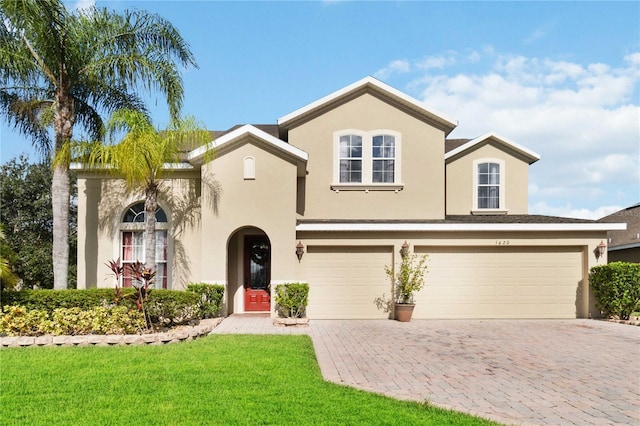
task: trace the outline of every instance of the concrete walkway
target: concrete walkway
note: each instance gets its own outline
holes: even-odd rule
[[[272,334],[308,334],[312,337],[321,371],[326,380],[401,399],[422,401],[510,424],[565,425],[640,425],[640,327],[590,320],[417,320],[407,323],[385,320],[312,320],[309,327],[292,328],[274,327],[267,316],[231,316],[223,321],[212,333]]]

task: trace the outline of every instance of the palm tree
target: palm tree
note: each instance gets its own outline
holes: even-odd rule
[[[128,189],[145,193],[145,264],[147,268],[154,268],[156,260],[156,241],[155,237],[156,219],[155,215],[158,208],[158,199],[163,177],[170,171],[172,165],[180,162],[182,152],[203,145],[210,140],[210,133],[192,117],[173,120],[165,131],[156,130],[147,116],[139,111],[123,109],[115,112],[107,124],[107,139],[110,143],[93,142],[72,144],[75,158],[79,159],[87,169],[97,169],[125,180]],[[124,132],[125,136],[116,144],[116,138]],[[210,150],[207,155],[211,156],[214,151]]]
[[[53,166],[52,196],[53,200],[53,235],[54,289],[67,288],[69,249],[69,143],[72,138],[75,125],[79,123],[93,141],[101,138],[103,131],[102,113],[109,113],[122,108],[134,109],[146,114],[146,109],[136,90],[157,91],[164,93],[172,118],[177,118],[182,105],[183,87],[178,66],[197,66],[188,45],[169,21],[144,11],[125,11],[121,13],[93,7],[78,13],[69,12],[61,0],[0,0],[0,110],[10,124],[23,134],[32,138],[34,144],[45,153],[53,152],[56,159]],[[53,127],[53,142],[46,128]]]

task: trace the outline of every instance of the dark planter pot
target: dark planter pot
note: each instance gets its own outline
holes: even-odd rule
[[[410,322],[415,305],[415,304],[395,304],[395,317],[397,321],[404,322]]]

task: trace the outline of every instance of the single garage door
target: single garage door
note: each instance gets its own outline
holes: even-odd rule
[[[428,270],[425,287],[416,298],[415,318],[576,318],[580,295],[579,289],[582,284],[582,251],[580,247],[500,247],[416,247],[415,252],[429,254]]]
[[[384,272],[384,266],[391,264],[392,247],[377,247],[307,246],[307,280],[310,286],[307,313],[308,317],[314,319],[361,319],[388,318],[388,314],[376,306],[375,299],[384,296],[389,297],[391,285]]]

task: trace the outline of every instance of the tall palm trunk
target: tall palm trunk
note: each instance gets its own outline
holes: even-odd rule
[[[65,157],[54,162],[52,185],[53,231],[53,257],[54,289],[59,290],[67,288],[68,282],[69,252],[69,214],[70,200],[69,159]],[[56,94],[56,115],[54,121],[55,144],[54,153],[60,153],[64,148],[65,144],[71,140],[73,126],[75,119],[73,98],[62,90],[58,90]]]
[[[145,191],[145,243],[146,247],[145,262],[145,267],[155,270],[156,265],[156,237],[155,233],[156,223],[157,198],[158,192],[158,184],[155,182],[150,182]]]

